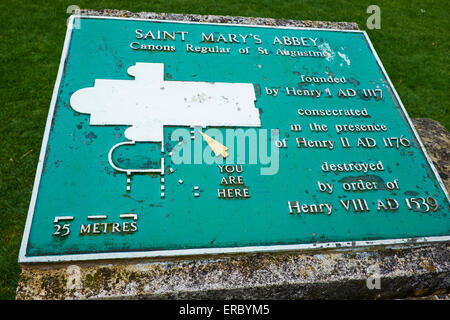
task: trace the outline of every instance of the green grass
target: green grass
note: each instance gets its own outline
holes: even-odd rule
[[[18,276],[20,272],[17,258],[33,184],[43,132],[63,44],[68,16],[66,10],[69,5],[75,4],[82,8],[101,9],[123,9],[136,12],[143,11],[201,14],[247,16],[305,20],[348,21],[357,22],[361,29],[366,29],[367,7],[375,2],[381,9],[381,30],[367,30],[370,37],[408,112],[411,117],[427,117],[437,120],[450,130],[449,101],[446,96],[449,60],[448,33],[449,13],[446,1],[358,1],[342,0],[324,1],[310,0],[306,1],[232,0],[213,1],[209,0],[189,1],[185,0],[157,1],[146,1],[140,4],[135,1],[45,1],[35,0],[31,1],[1,1],[0,6],[0,115],[0,132],[2,140],[0,157],[0,299],[14,299]]]

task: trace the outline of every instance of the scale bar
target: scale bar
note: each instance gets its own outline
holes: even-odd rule
[[[120,218],[134,218],[132,219],[137,220],[137,214],[122,214],[121,213]]]
[[[74,219],[74,217],[72,216],[56,216],[54,220],[54,223],[58,223],[60,221],[70,221]]]
[[[92,216],[88,216],[87,219],[105,219],[108,217],[105,215],[90,215]]]

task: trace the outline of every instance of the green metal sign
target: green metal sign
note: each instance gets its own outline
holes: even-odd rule
[[[268,27],[74,16],[70,21],[45,133],[19,260],[25,262],[101,259],[287,250],[447,240],[450,233],[449,198],[365,32],[319,29]]]

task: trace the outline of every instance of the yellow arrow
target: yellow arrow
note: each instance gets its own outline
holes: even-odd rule
[[[206,134],[200,131],[199,132],[208,144],[215,154],[215,156],[220,156],[220,155],[225,158],[229,155],[227,151],[225,151],[229,149],[228,148],[217,141]]]

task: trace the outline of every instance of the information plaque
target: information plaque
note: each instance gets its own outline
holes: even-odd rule
[[[233,25],[118,18],[71,16],[45,132],[18,262],[39,262],[273,251],[439,241],[449,240],[450,219],[448,195],[366,33],[362,31]]]

